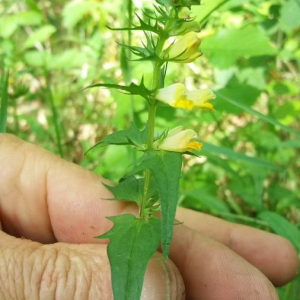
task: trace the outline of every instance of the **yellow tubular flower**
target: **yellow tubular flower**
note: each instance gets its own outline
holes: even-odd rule
[[[188,110],[190,110],[194,108],[205,109],[209,110],[214,111],[213,105],[208,101],[215,98],[214,93],[209,89],[195,90],[191,91],[187,91],[184,85],[180,83],[176,83],[165,88],[159,89],[158,90],[155,96],[156,99],[173,107],[178,108],[182,108]]]
[[[183,36],[165,50],[163,54],[164,58],[168,58],[170,60],[174,62],[181,63],[187,63],[192,62],[202,54],[198,49],[200,45],[200,40],[195,32],[189,32]]]
[[[190,129],[185,129],[184,131],[183,127],[180,126],[175,128],[170,131],[169,132],[165,140],[160,144],[157,143],[159,142],[155,142],[153,146],[157,149],[165,150],[169,151],[178,152],[185,152],[195,150],[200,151],[202,147],[201,143],[194,140],[197,136],[196,132]]]

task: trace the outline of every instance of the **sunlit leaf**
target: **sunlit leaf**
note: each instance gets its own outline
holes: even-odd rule
[[[101,8],[101,4],[94,1],[85,0],[85,1],[80,2],[74,1],[70,1],[66,2],[66,5],[64,6],[62,14],[63,18],[63,22],[66,28],[70,29],[74,27],[83,19],[86,14],[98,8],[99,9]]]
[[[12,16],[2,17],[1,16],[0,23],[0,36],[4,38],[9,38],[17,29],[19,24],[15,16],[13,14]]]
[[[219,31],[214,35],[204,39],[201,48],[204,54],[213,65],[222,69],[227,68],[235,64],[237,58],[242,57],[247,57],[245,58],[268,55],[276,55],[276,49],[271,44],[266,34],[259,28],[251,25],[243,28],[235,29],[224,29]]]
[[[28,37],[23,46],[24,50],[25,49],[29,48],[35,45],[35,43],[42,42],[46,41],[55,31],[56,33],[56,29],[54,26],[50,25],[46,25],[42,27],[41,27],[35,31]]]
[[[287,0],[289,1],[284,1],[280,11],[280,24],[282,28],[286,31],[290,31],[300,26],[300,4],[299,0]]]

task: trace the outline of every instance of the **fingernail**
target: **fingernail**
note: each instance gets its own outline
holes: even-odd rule
[[[165,262],[162,255],[160,253],[156,253],[150,261],[148,265],[144,280],[141,299],[146,300],[185,300],[185,292],[184,283],[180,273],[174,263],[169,260]]]

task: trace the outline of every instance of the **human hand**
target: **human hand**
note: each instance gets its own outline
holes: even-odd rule
[[[21,299],[81,299],[112,299],[109,265],[106,255],[106,245],[100,240],[92,238],[106,231],[113,225],[104,217],[117,215],[121,213],[133,213],[137,210],[133,204],[102,200],[111,196],[103,185],[100,177],[80,167],[56,157],[38,147],[22,141],[10,135],[0,134],[0,227],[4,231],[0,231],[0,299],[10,300]],[[167,267],[170,278],[170,299],[185,299],[184,288],[187,299],[204,300],[261,299],[265,300],[278,299],[273,285],[284,285],[296,275],[298,264],[297,254],[289,242],[278,236],[245,226],[233,224],[207,215],[179,208],[177,218],[185,224],[175,226],[170,252],[170,257],[177,267],[169,261]],[[166,299],[165,283],[167,279],[166,271],[161,256],[157,254],[151,261],[147,270],[143,291],[143,299]]]

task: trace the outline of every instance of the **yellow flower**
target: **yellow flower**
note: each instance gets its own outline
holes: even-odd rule
[[[155,142],[153,146],[157,149],[165,150],[169,151],[178,152],[185,152],[195,150],[200,151],[202,147],[201,143],[195,140],[197,136],[196,132],[190,129],[185,129],[184,131],[183,127],[180,126],[175,128],[170,131],[169,132],[167,136],[160,145],[158,141]]]
[[[163,52],[163,58],[167,59],[174,62],[181,63],[187,63],[192,62],[196,59],[202,54],[198,49],[200,45],[200,40],[195,32],[190,32],[184,35],[172,44]]]
[[[213,105],[208,101],[215,98],[214,93],[209,89],[203,89],[199,90],[187,91],[184,85],[180,83],[177,83],[164,88],[158,90],[155,96],[156,99],[169,105],[176,108],[182,108],[188,110],[195,108],[205,109],[209,110],[214,111]]]

